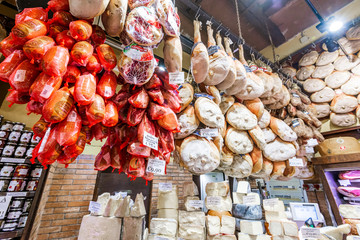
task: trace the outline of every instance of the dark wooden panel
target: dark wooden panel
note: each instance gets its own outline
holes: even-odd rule
[[[354,154],[348,154],[340,155],[328,156],[313,158],[312,161],[314,165],[331,164],[337,163],[352,162],[356,162],[360,161],[360,153],[356,153]]]

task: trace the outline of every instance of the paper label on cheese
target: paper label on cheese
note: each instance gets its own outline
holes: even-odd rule
[[[203,129],[200,129],[200,136],[203,137],[207,138],[208,137],[217,137],[219,133],[218,129],[216,128],[207,128]]]
[[[351,185],[351,184],[349,180],[338,180],[338,181],[341,186],[347,186]]]
[[[188,202],[189,206],[197,209],[200,208],[202,209],[204,205],[204,204],[203,200],[189,200]]]
[[[166,162],[157,158],[153,159],[148,159],[147,168],[146,167],[146,172],[150,172],[155,174],[158,175],[163,175],[165,174],[165,170]]]
[[[303,227],[302,229],[301,227],[301,233],[303,238],[307,239],[309,238],[316,239],[320,238],[320,229],[318,228],[307,228]]]
[[[17,82],[21,82],[25,81],[26,70],[17,70],[16,74],[15,72],[14,81]]]
[[[265,206],[269,206],[267,207],[273,208],[277,205],[279,200],[277,199],[279,198],[275,198],[271,199],[264,199],[263,201],[263,205]]]
[[[185,80],[184,73],[185,72],[170,72],[169,75],[169,83],[172,84],[180,84],[184,83],[184,78]]]
[[[302,158],[300,158],[292,157],[294,158],[290,158],[289,161],[289,165],[293,167],[302,167],[304,166],[304,162]]]
[[[143,141],[143,145],[144,145],[151,148],[155,150],[158,150],[158,138],[155,136],[145,131],[144,132]]]
[[[219,206],[221,203],[221,198],[218,196],[208,196],[207,199],[207,204],[210,205],[215,206]]]
[[[163,182],[159,183],[159,190],[164,192],[168,191],[172,191],[172,183],[166,183]]]
[[[254,205],[254,204],[256,201],[256,195],[251,195],[247,196],[243,196],[243,204],[246,205]]]
[[[89,208],[88,210],[92,213],[96,213],[100,211],[101,208],[101,204],[99,203],[94,201],[90,201]]]
[[[312,147],[314,147],[318,145],[319,144],[317,140],[317,139],[312,138],[308,140],[307,141],[307,146]]]
[[[306,153],[314,153],[315,152],[313,147],[305,146],[305,149]]]

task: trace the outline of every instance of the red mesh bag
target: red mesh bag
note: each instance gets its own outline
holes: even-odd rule
[[[76,42],[68,33],[70,32],[67,30],[65,30],[57,34],[56,35],[56,41],[57,45],[63,46],[64,47],[70,50],[74,45]]]
[[[49,8],[52,12],[63,11],[69,11],[69,1],[67,0],[50,0],[48,3],[48,10]]]
[[[47,74],[51,76],[63,76],[66,72],[70,57],[68,49],[64,47],[60,46],[55,46],[53,47],[47,51],[42,60],[41,64],[43,71]]]
[[[26,107],[27,112],[28,110],[28,116],[31,113],[38,114],[42,114],[42,112],[43,104],[39,102],[37,102],[33,100],[29,101]]]
[[[143,145],[142,143],[138,142],[133,142],[128,145],[127,150],[128,153],[134,156],[141,157],[149,157],[151,153],[151,148],[148,147]]]
[[[86,66],[90,58],[93,54],[93,46],[89,43],[85,41],[79,41],[81,42],[77,42],[73,47],[70,53],[72,60],[81,66]]]
[[[102,124],[107,127],[111,127],[115,126],[118,122],[119,118],[118,116],[118,112],[116,104],[111,101],[109,101],[106,103],[105,110],[105,116],[103,120],[102,119]]]
[[[43,21],[43,22],[47,22],[48,18],[48,12],[44,9],[41,7],[37,7],[35,8],[26,8],[20,13],[15,15],[15,25],[16,25],[22,22],[31,18]]]
[[[0,63],[0,80],[7,82],[9,81],[9,78],[19,64],[25,60],[26,58],[25,54],[20,50],[15,50],[12,54],[5,58],[5,60]]]
[[[165,117],[165,116],[170,109],[166,107],[162,106],[152,102],[150,102],[149,113],[151,119],[153,120],[157,120],[162,118]]]
[[[65,146],[69,146],[75,144],[79,136],[82,124],[81,123],[81,119],[75,108],[73,108],[69,113],[66,119],[65,119],[58,124],[55,129],[56,137],[56,139],[60,145]]]
[[[67,28],[59,24],[55,23],[54,24],[50,24],[49,28],[49,32],[48,36],[52,37],[52,38],[56,39],[57,35],[61,33],[66,30],[68,30]]]
[[[71,158],[76,157],[81,154],[84,150],[86,143],[86,134],[84,130],[82,128],[75,143],[75,144],[65,147],[64,152],[64,153],[67,158]]]
[[[30,60],[25,60],[17,66],[17,67],[13,72],[9,78],[9,82],[11,87],[16,90],[20,92],[29,92],[31,86],[39,74],[39,72],[36,67],[35,65],[30,63]]]
[[[79,41],[83,41],[87,40],[91,37],[92,33],[92,27],[90,23],[84,20],[76,20],[78,21],[74,21],[69,24],[69,28],[70,34],[75,40]]]
[[[42,72],[38,76],[35,81],[31,86],[29,92],[31,99],[39,102],[43,103],[56,91],[60,88],[62,82],[62,78],[60,77],[52,77]]]
[[[159,140],[159,153],[160,151],[161,155],[165,155],[170,153],[174,151],[175,149],[173,133],[160,127],[157,127],[157,133]]]
[[[117,84],[116,76],[115,73],[111,72],[105,72],[97,85],[97,93],[103,97],[104,99],[108,99],[114,96],[116,90]]]
[[[95,170],[102,171],[106,170],[107,168],[111,166],[111,155],[110,153],[111,149],[109,145],[104,145],[101,149],[100,153],[96,156],[94,166]]]
[[[162,91],[163,96],[165,101],[164,100],[164,105],[167,106],[172,109],[175,113],[179,113],[181,109],[181,100],[178,94],[177,90],[170,90],[166,91]]]
[[[20,92],[12,89],[8,90],[10,91],[9,95],[6,98],[7,101],[10,102],[9,107],[10,107],[14,104],[25,104],[29,102],[30,101],[30,97],[27,92]]]
[[[72,162],[76,161],[76,157],[71,158],[67,158],[64,152],[62,152],[58,159],[55,161],[58,162],[60,164],[64,164],[65,166],[65,168],[67,168],[69,164],[74,163]]]
[[[36,19],[30,19],[22,22],[16,25],[12,29],[12,34],[13,34],[15,38],[23,40],[29,40],[39,36],[45,36],[47,33],[47,28],[44,22]]]
[[[105,115],[105,104],[103,99],[100,95],[96,94],[95,93],[95,98],[93,102],[89,105],[87,106],[86,110],[86,114],[88,118],[90,127],[100,122],[104,119]]]
[[[158,125],[165,129],[172,132],[178,132],[179,130],[179,126],[176,114],[170,109],[168,107],[167,112],[163,118],[157,120]]]
[[[175,37],[180,36],[180,19],[175,9],[174,3],[170,0],[159,0],[156,5],[156,11],[158,15],[160,23],[161,23],[163,27],[166,34],[170,36]]]
[[[52,19],[48,22],[49,24],[56,23],[57,23],[63,26],[68,27],[71,22],[75,20],[75,17],[72,16],[71,13],[64,11],[58,11],[56,12],[55,12]]]
[[[110,151],[111,161],[111,167],[115,169],[119,169],[119,173],[120,172],[122,171],[121,160],[122,154],[119,145],[115,145],[113,146],[112,146]]]
[[[63,121],[74,106],[74,100],[72,95],[67,87],[63,87],[52,94],[49,99],[45,102],[43,109],[43,116],[46,121],[54,123]]]
[[[105,126],[100,123],[98,123],[91,127],[95,140],[99,141],[100,140],[102,141],[103,139],[108,137],[110,133],[110,128],[109,128]],[[109,142],[107,144],[111,145],[109,143]]]
[[[137,108],[141,108],[143,109],[147,108],[149,101],[149,97],[146,91],[142,88],[141,89],[131,96],[128,100],[129,103],[133,106]]]
[[[131,126],[135,126],[140,123],[143,118],[143,117],[145,113],[146,109],[134,108],[136,107],[130,106],[128,111],[127,118],[127,124]]]
[[[134,156],[127,154],[126,156],[126,160],[123,168],[126,174],[134,180],[138,177],[143,177],[145,173],[146,168],[145,159],[143,158]]]
[[[102,44],[98,46],[97,45],[96,50],[97,54],[99,58],[101,64],[104,68],[106,71],[110,71],[115,68],[117,63],[117,59],[115,54],[113,50],[109,45],[105,44]]]
[[[120,126],[119,125],[115,127],[115,129],[116,135],[120,144],[120,149],[125,149],[129,142],[136,141],[137,137],[137,128],[135,127],[130,127],[126,124],[124,124]]]
[[[153,74],[153,75],[149,81],[149,82],[146,83],[144,87],[146,87],[144,88],[148,90],[151,89],[158,88],[162,86],[162,83],[159,77],[155,74]]]
[[[87,117],[86,113],[86,109],[87,107],[83,105],[79,105],[81,106],[78,106],[78,112],[82,120],[82,124],[87,126],[87,125],[91,124],[90,123]]]
[[[164,98],[160,89],[151,89],[147,91],[148,95],[150,96],[151,100],[161,105],[165,104],[164,103]]]
[[[85,73],[77,78],[75,85],[74,96],[76,102],[80,105],[87,105],[93,102],[95,97],[96,87],[96,82],[95,78],[92,74],[88,73]]]
[[[50,124],[50,123],[45,121],[43,117],[42,117],[33,125],[32,129],[34,133],[34,136],[37,136],[43,138],[46,132],[46,131],[48,128]]]
[[[120,91],[117,95],[114,95],[113,99],[112,97],[112,101],[117,105],[118,110],[120,110],[125,107],[125,106],[128,102],[128,98],[130,95],[129,93],[124,91]]]
[[[129,109],[129,104],[125,104],[123,108],[120,108],[119,113],[118,111],[119,118],[119,122],[126,123],[127,123],[127,117]]]
[[[41,142],[39,143],[40,145],[39,149],[37,153],[37,158],[42,165],[45,166],[53,163],[59,158],[63,151],[61,146],[56,140],[55,134],[55,130],[49,128]]]
[[[120,40],[121,43],[126,46],[130,45],[133,41],[132,40],[128,35],[126,32],[127,31],[122,31],[119,36]]]
[[[9,36],[4,39],[0,42],[0,52],[6,57],[7,57],[12,54],[17,50],[22,50],[23,44],[25,43],[24,39],[23,41],[16,39],[14,39],[12,34],[9,35]]]
[[[93,138],[93,133],[90,127],[82,125],[84,126],[82,126],[82,130],[85,134],[86,138],[86,143],[90,144]]]
[[[49,49],[55,45],[55,41],[50,37],[46,36],[39,36],[28,41],[24,44],[23,49],[26,56],[33,61],[38,61],[42,59],[42,58]]]
[[[102,71],[103,68],[97,55],[98,54],[93,54],[89,59],[87,64],[86,67],[87,70],[94,75]]]
[[[155,126],[154,126],[153,122],[149,120],[146,114],[145,114],[141,122],[138,127],[137,136],[139,142],[143,144],[144,132],[146,132],[150,134],[155,136],[156,134]]]
[[[103,29],[97,25],[93,25],[92,28],[92,32],[91,39],[95,45],[97,45],[104,44],[106,39],[106,35]]]
[[[178,85],[176,84],[170,84],[169,81],[169,75],[167,71],[164,68],[156,67],[155,70],[156,75],[160,78],[163,84],[163,88],[166,90],[176,90],[178,89]]]
[[[67,70],[64,76],[63,75],[63,80],[69,83],[75,83],[77,79],[81,74],[81,72],[78,67],[70,65],[67,68]]]

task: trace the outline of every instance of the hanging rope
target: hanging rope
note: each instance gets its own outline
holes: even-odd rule
[[[237,24],[239,33],[239,37],[242,41],[243,40],[241,28],[240,19],[238,4],[238,0],[234,0],[235,2],[236,9],[237,19]]]

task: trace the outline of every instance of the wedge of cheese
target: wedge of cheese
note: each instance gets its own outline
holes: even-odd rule
[[[233,199],[233,203],[236,204],[243,204],[243,197],[246,196],[246,193],[244,193],[232,192]]]
[[[284,235],[288,236],[297,237],[298,237],[299,233],[298,226],[295,222],[288,220],[283,220],[282,223],[282,227],[284,231]]]
[[[122,204],[118,206],[118,207],[114,214],[116,218],[117,217],[129,217],[130,215],[130,209],[131,201],[132,201],[130,196],[126,196],[122,202]]]
[[[287,216],[285,212],[283,211],[265,211],[265,216],[266,222],[270,222],[272,220],[283,220],[287,219]]]
[[[104,193],[99,196],[98,197],[96,202],[100,204],[100,206],[99,211],[95,212],[92,213],[92,215],[98,216],[102,216],[104,214],[105,210],[106,207],[110,198],[110,193]]]
[[[161,235],[150,234],[147,239],[148,240],[177,240],[173,237],[172,237]]]
[[[138,193],[136,197],[135,202],[131,209],[130,216],[135,217],[139,217],[144,216],[146,215],[146,211],[144,203],[144,198],[142,194],[143,193]]]
[[[184,225],[180,225],[179,228],[179,233],[178,237],[181,238],[188,240],[203,240],[205,237],[205,228],[200,226],[194,226]]]
[[[262,234],[264,233],[264,229],[263,224],[261,221],[257,221],[241,220],[240,223],[240,228],[242,233],[246,233],[252,235],[257,235]]]
[[[237,204],[233,204],[232,210],[233,214],[234,217],[243,219],[254,220],[258,220],[262,219],[262,207],[259,205],[249,205]]]
[[[249,234],[239,232],[237,236],[238,236],[238,239],[245,240],[252,240]]]
[[[189,212],[180,210],[179,213],[179,225],[185,225],[198,226],[205,227],[205,213],[203,212]]]
[[[251,235],[251,240],[270,240],[272,239],[270,235],[261,234],[259,235]]]
[[[194,205],[194,201],[198,201],[200,200],[199,197],[195,196],[190,196],[186,197],[184,205],[185,205],[185,210],[188,211],[200,211],[203,209],[203,205],[202,207]]]
[[[196,185],[193,181],[191,182],[185,182],[183,186],[183,192],[184,196],[198,196],[199,194],[199,193],[198,189]]]
[[[109,239],[120,239],[122,220],[121,218],[113,218],[98,216],[85,215],[82,220],[79,232],[78,239],[81,240],[88,240]]]
[[[236,236],[234,235],[222,235],[221,238],[221,240],[237,240]]]
[[[210,182],[206,184],[206,189],[205,189],[207,196],[220,196],[224,197],[228,195],[229,191],[229,183],[225,181],[221,182]]]
[[[212,216],[208,215],[207,217],[206,215],[206,222],[207,234],[211,236],[217,235],[220,234],[221,225],[220,220],[221,219],[217,216]]]
[[[360,219],[360,206],[356,205],[344,204],[340,204],[339,206],[339,210],[342,217],[347,218]]]
[[[173,219],[157,218],[152,218],[150,224],[150,233],[153,234],[163,235],[165,236],[174,237],[176,236],[178,223],[177,221]]]
[[[178,212],[180,212],[176,209],[160,209],[159,208],[157,217],[160,218],[168,218],[173,219],[177,221],[178,221]]]
[[[284,235],[284,232],[282,222],[281,220],[270,220],[269,225],[269,230],[271,235],[276,236],[280,236]]]
[[[144,217],[125,217],[123,221],[122,238],[123,239],[142,240],[143,234],[143,232],[145,228],[145,224]],[[109,239],[113,239],[115,238],[111,238]]]
[[[230,235],[234,234],[235,230],[235,218],[230,216],[222,216],[221,221],[221,228],[220,233],[222,234],[226,234]]]
[[[207,196],[205,199],[205,205],[207,209],[217,211],[231,211],[232,205],[232,201],[230,196],[223,197],[217,196]]]
[[[178,200],[177,189],[176,185],[172,185],[173,189],[170,191],[159,191],[159,195],[157,205],[157,209],[178,209]]]
[[[238,181],[237,185],[237,189],[236,192],[245,194],[250,192],[251,191],[250,184],[248,181]]]

